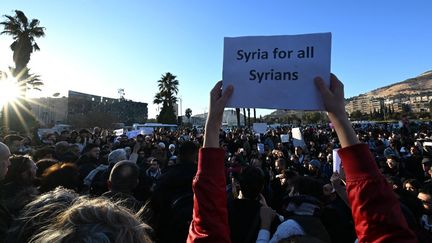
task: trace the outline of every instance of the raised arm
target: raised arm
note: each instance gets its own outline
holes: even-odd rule
[[[402,213],[398,199],[395,196],[390,186],[380,172],[375,161],[366,144],[361,144],[356,135],[348,119],[345,111],[344,94],[343,85],[336,76],[332,74],[330,88],[327,88],[321,78],[316,78],[315,82],[322,96],[324,104],[330,120],[334,126],[342,147],[338,152],[341,158],[346,175],[347,189],[348,198],[351,208],[354,220],[357,236],[360,242],[417,242],[416,237],[409,228]]]
[[[203,148],[199,150],[198,166],[198,170],[193,182],[194,198],[193,219],[190,226],[188,238],[188,242],[230,242],[230,237],[228,221],[226,186],[224,167],[224,162],[225,154],[223,149],[219,148],[219,131],[221,127],[224,109],[229,98],[233,92],[233,87],[229,86],[224,94],[222,94],[222,82],[220,81],[215,85],[210,94],[210,107],[205,129]]]

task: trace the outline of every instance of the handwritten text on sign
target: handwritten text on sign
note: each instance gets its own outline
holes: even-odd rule
[[[229,107],[270,108],[307,110],[320,110],[324,107],[312,79],[321,75],[328,84],[330,72],[331,33],[314,34],[287,36],[265,36],[225,38],[224,47],[223,80],[225,88],[229,84],[234,85],[235,91],[228,104]]]

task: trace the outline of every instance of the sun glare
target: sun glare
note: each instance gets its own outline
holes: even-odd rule
[[[12,78],[8,77],[10,78],[2,79],[0,81],[0,92],[1,90],[0,99],[0,107],[2,107],[8,103],[11,103],[18,99],[20,95],[20,89],[16,80],[17,79]]]

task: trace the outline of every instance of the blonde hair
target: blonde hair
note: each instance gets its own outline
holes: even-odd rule
[[[71,207],[60,214],[48,228],[34,237],[30,242],[40,243],[45,242],[53,242],[72,243],[80,242],[84,243],[97,242],[105,243],[124,242],[152,242],[148,234],[150,227],[145,224],[135,215],[125,208],[102,198],[92,199],[81,197]]]
[[[48,227],[55,217],[69,207],[79,195],[73,191],[60,187],[59,187],[54,190],[41,195],[24,207],[19,216],[13,223],[8,232],[7,238],[5,242],[27,242],[34,235],[39,233]]]

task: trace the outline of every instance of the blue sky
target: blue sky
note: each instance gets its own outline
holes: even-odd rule
[[[432,68],[432,20],[430,16],[432,9],[432,0],[408,1],[321,1],[301,0],[260,1],[256,0],[246,1],[221,0],[215,1],[185,1],[79,0],[69,1],[47,0],[32,1],[24,0],[0,0],[0,14],[13,14],[12,10],[17,9],[24,11],[29,18],[38,18],[46,29],[46,37],[37,41],[42,51],[33,54],[29,65],[33,72],[40,74],[46,84],[42,93],[32,94],[46,96],[58,92],[65,96],[68,89],[111,97],[117,97],[117,88],[125,88],[126,98],[149,103],[149,117],[156,117],[156,107],[151,104],[157,89],[156,82],[162,74],[169,71],[178,76],[183,113],[186,108],[190,107],[195,115],[208,109],[208,93],[215,81],[220,80],[222,75],[223,37],[227,36],[296,34],[320,32],[332,32],[332,71],[344,81],[346,97],[352,96],[417,75]],[[9,49],[10,37],[0,35],[0,69],[12,64],[12,54]],[[258,114],[267,114],[269,110],[261,110]]]

